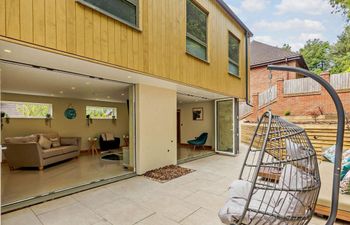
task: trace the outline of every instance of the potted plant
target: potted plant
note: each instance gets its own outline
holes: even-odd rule
[[[46,114],[45,120],[45,124],[50,126],[51,128],[51,122],[52,118],[51,114],[47,113],[49,114]]]
[[[8,114],[2,111],[1,112],[1,130],[3,126],[3,121],[5,118],[5,122],[8,124],[10,122],[10,118],[9,118]]]
[[[91,123],[92,124],[93,121],[91,117],[89,116],[91,115],[86,115],[87,124],[89,127]]]

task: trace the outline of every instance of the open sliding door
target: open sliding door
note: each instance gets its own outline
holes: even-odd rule
[[[219,153],[233,155],[238,154],[238,123],[237,118],[237,106],[236,101],[233,97],[228,99],[218,100],[215,101],[215,151]]]

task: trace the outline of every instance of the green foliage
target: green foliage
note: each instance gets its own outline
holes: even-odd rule
[[[330,57],[330,46],[329,42],[322,41],[319,39],[315,39],[311,40],[308,40],[302,49],[300,49],[300,52],[303,56],[308,66],[311,71],[317,74],[319,74],[324,71],[329,69],[331,64]]]
[[[49,112],[49,107],[48,105],[34,104],[26,103],[22,103],[24,104],[20,104],[16,105],[16,110],[26,117],[46,117],[46,116]]]
[[[89,115],[89,118],[113,118],[111,117],[115,116],[115,108],[99,107],[88,107],[87,110],[87,115]]]
[[[202,42],[205,43],[207,42],[207,15],[196,6],[191,0],[187,0],[186,14],[187,16],[187,33],[188,33],[196,38]]]
[[[290,110],[286,110],[284,113],[285,116],[290,116],[291,114]]]
[[[339,12],[346,16],[347,16],[348,20],[350,20],[350,1],[348,0],[330,0],[330,3],[335,10],[335,12]]]
[[[338,35],[338,40],[336,44],[332,47],[332,59],[333,67],[332,67],[330,72],[332,73],[336,73],[349,72],[350,70],[350,25],[349,25],[347,26],[346,26],[343,32],[339,37]]]
[[[290,51],[291,51],[291,46],[289,44],[285,43],[284,43],[282,47],[282,49],[284,49]]]

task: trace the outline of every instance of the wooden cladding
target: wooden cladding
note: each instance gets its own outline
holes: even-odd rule
[[[133,70],[144,74],[203,88],[220,93],[241,98],[245,97],[245,50],[244,31],[219,5],[215,0],[196,0],[195,2],[208,12],[207,42],[208,62],[204,62],[186,54],[186,0],[169,0],[165,1],[153,0],[139,0],[139,30],[104,15],[73,0],[0,0],[0,36],[79,56]],[[240,40],[239,53],[239,68],[240,78],[230,76],[227,71],[228,65],[228,31]]]

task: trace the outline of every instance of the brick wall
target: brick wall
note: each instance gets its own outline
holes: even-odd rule
[[[276,82],[277,84],[277,98],[271,103],[267,105],[260,107],[258,106],[259,102],[258,93],[254,93],[252,97],[252,101],[254,106],[251,113],[245,116],[244,118],[253,122],[267,110],[271,108],[272,112],[277,115],[284,115],[285,111],[290,111],[292,115],[309,115],[310,111],[315,110],[319,107],[323,110],[324,114],[329,115],[336,114],[336,109],[333,102],[331,98],[323,87],[320,92],[300,94],[285,95],[283,92],[284,79],[279,78]],[[349,113],[350,111],[350,89],[346,90],[338,91],[339,98],[340,97],[346,112]],[[321,75],[328,83],[330,77],[329,73],[325,73]]]

